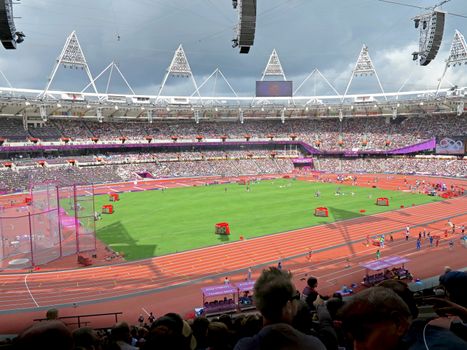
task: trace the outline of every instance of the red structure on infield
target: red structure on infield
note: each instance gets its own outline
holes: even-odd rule
[[[228,235],[230,235],[230,228],[228,223],[226,222],[220,222],[215,225],[215,234]]]
[[[329,208],[323,207],[319,207],[315,209],[314,215],[318,217],[327,217],[329,216],[328,209]]]
[[[109,201],[113,201],[114,202],[119,201],[119,194],[117,193],[110,193],[109,196]]]
[[[381,198],[377,198],[376,203],[376,205],[381,206],[389,206],[389,202],[388,198],[384,197],[379,197]]]
[[[113,214],[113,205],[111,204],[107,204],[109,205],[103,205],[102,208],[102,213],[105,214]]]

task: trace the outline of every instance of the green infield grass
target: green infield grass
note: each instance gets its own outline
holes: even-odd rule
[[[331,184],[327,184],[298,181],[291,179],[281,179],[251,183],[249,193],[244,185],[234,184],[176,188],[120,194],[120,201],[112,202],[116,213],[109,215],[103,214],[102,219],[96,222],[97,237],[115,251],[124,252],[126,260],[134,260],[239,240],[241,236],[249,238],[348,219],[398,209],[403,205],[407,207],[441,200],[441,198],[395,191]],[[229,222],[231,231],[231,236],[215,235],[215,226],[216,222]],[[314,209],[325,205],[329,210],[329,218],[314,217]],[[95,197],[96,208],[109,203],[108,194]],[[377,197],[388,197],[390,202],[390,206],[376,206],[375,202]],[[338,186],[343,195],[335,195]],[[319,189],[320,197],[314,195]],[[383,227],[374,229],[385,231]],[[362,215],[361,210],[366,210]]]

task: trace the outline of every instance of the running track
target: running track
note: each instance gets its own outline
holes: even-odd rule
[[[253,266],[275,262],[280,258],[299,256],[311,249],[315,252],[344,245],[349,245],[365,240],[366,235],[375,235],[375,227],[384,227],[384,232],[399,231],[408,225],[413,226],[446,219],[446,212],[439,209],[444,207],[448,209],[450,217],[464,217],[467,213],[467,202],[464,197],[437,203],[433,203],[401,210],[293,231],[229,244],[164,256],[137,262],[108,266],[66,271],[28,274],[3,275],[0,290],[0,311],[41,307],[56,305],[58,300],[63,304],[82,303],[130,295],[135,293],[153,291],[166,287],[187,283],[214,275],[223,274]]]

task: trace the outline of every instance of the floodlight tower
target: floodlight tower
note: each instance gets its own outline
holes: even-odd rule
[[[261,81],[265,81],[264,80],[266,76],[280,77],[285,81],[286,81],[286,77],[283,69],[278,55],[275,49],[273,49],[265,69],[262,74]]]
[[[56,61],[51,74],[48,80],[46,87],[43,92],[38,96],[42,97],[46,97],[49,89],[53,81],[58,70],[61,66],[78,69],[79,68],[85,70],[87,76],[93,89],[97,97],[99,95],[91,73],[84,54],[79,43],[77,36],[74,30],[67,38],[62,50]]]
[[[383,88],[377,73],[370,56],[368,48],[364,43],[360,52],[359,56],[352,72],[352,74],[345,91],[341,101],[344,102],[345,99],[350,87],[354,77],[361,76],[365,76],[369,75],[370,76],[374,75],[386,101],[388,96],[386,96]]]
[[[464,36],[457,30],[456,30],[451,46],[450,53],[448,59],[446,60],[446,64],[442,75],[439,81],[436,94],[437,94],[442,83],[444,79],[448,68],[453,67],[457,65],[461,66],[467,64],[467,45]]]
[[[191,80],[195,88],[195,92],[200,96],[198,87],[195,80],[187,58],[185,53],[181,44],[180,44],[175,53],[163,79],[163,81],[159,90],[156,101],[158,101],[165,86],[167,81],[170,76],[191,78]]]

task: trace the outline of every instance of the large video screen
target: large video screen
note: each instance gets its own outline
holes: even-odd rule
[[[436,137],[436,154],[455,155],[464,155],[466,152],[466,146],[467,138],[463,136],[451,136],[447,137]]]
[[[293,91],[292,81],[256,81],[256,97],[292,97]]]

